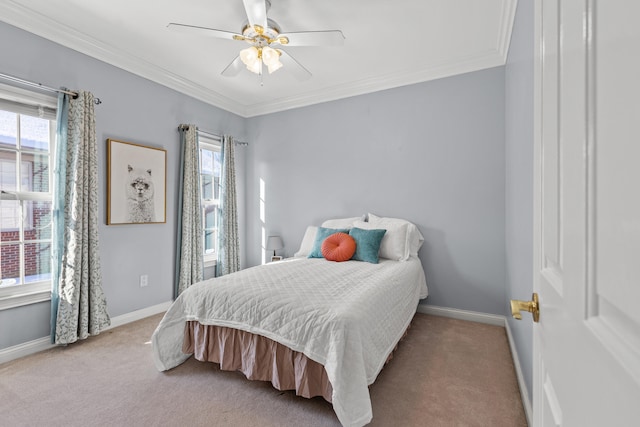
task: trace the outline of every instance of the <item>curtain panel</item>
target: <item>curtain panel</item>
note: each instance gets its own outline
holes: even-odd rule
[[[221,191],[220,202],[220,218],[218,222],[219,226],[218,258],[216,268],[216,277],[240,270],[238,222],[235,162],[235,143],[233,137],[226,135],[222,139],[222,147],[221,151],[222,161]]]
[[[191,285],[202,280],[204,266],[203,259],[204,255],[200,179],[200,165],[197,129],[195,125],[179,125],[181,145],[180,178],[178,201],[178,223],[176,264],[175,297]]]
[[[54,161],[54,178],[52,272],[52,309],[51,336],[53,344],[68,344],[98,333],[111,324],[102,284],[98,231],[98,169],[94,106],[94,97],[90,92],[78,91],[78,97],[74,99],[63,93],[59,94],[58,107],[56,147]]]

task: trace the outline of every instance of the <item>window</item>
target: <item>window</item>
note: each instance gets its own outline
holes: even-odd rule
[[[0,85],[0,187],[2,191],[0,195],[0,309],[8,308],[50,299],[51,286],[52,204],[52,156],[55,139],[55,98]]]
[[[221,148],[219,142],[201,135],[199,136],[200,158],[200,173],[202,205],[204,256],[205,265],[212,265],[217,258],[218,223],[219,217],[220,189],[221,167]]]

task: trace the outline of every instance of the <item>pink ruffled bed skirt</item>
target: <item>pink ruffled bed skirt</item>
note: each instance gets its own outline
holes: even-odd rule
[[[193,354],[197,360],[218,363],[221,370],[242,372],[249,380],[270,381],[277,390],[295,390],[297,395],[307,398],[321,396],[328,402],[332,402],[332,388],[323,365],[310,359],[303,354],[265,337],[231,328],[211,325],[203,325],[196,321],[188,321],[185,326],[185,331],[182,351],[186,354]],[[396,349],[397,345],[387,358],[385,365],[391,360]],[[402,336],[401,341],[407,334],[408,328]]]
[[[218,363],[222,370],[242,372],[248,379],[253,380],[270,381],[277,390],[295,390],[297,395],[309,398],[321,395],[327,402],[332,402],[332,386],[322,365],[308,358],[303,354],[265,337],[231,328],[209,325],[203,325],[196,321],[189,321],[186,325],[182,352],[189,354],[193,353],[196,360]]]

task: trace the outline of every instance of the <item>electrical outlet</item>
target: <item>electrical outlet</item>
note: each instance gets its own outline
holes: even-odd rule
[[[148,286],[148,275],[144,274],[146,275],[141,275],[140,277],[139,284],[140,282],[140,287],[144,287]]]

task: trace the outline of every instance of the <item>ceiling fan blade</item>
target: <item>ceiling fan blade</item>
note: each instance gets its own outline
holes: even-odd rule
[[[255,27],[257,25],[263,28],[267,28],[267,23],[266,0],[243,0],[243,2],[247,16],[250,25]]]
[[[343,46],[345,38],[343,34],[340,30],[330,30],[328,31],[295,32],[280,35],[280,37],[286,37],[289,41],[286,46]]]
[[[302,81],[308,80],[312,75],[310,71],[308,70],[290,55],[286,52],[282,50],[278,50],[281,52],[280,60],[283,65],[283,69],[288,71],[292,73],[297,80]]]
[[[226,31],[209,28],[190,25],[175,23],[169,23],[166,27],[174,31],[187,33],[191,34],[195,34],[218,38],[234,40],[242,40],[245,38],[240,34],[234,33]]]
[[[228,77],[233,77],[237,76],[244,66],[243,62],[241,60],[240,56],[237,56],[221,73],[223,76]]]

